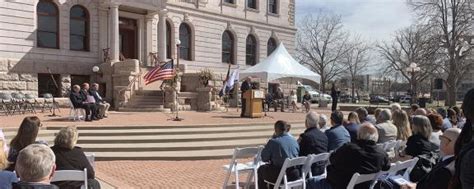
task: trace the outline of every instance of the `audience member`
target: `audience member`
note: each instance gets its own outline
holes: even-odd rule
[[[382,109],[379,114],[377,119],[380,123],[375,126],[377,128],[378,132],[378,143],[383,143],[389,141],[396,140],[397,138],[398,130],[397,132],[397,127],[390,121],[391,119],[391,113],[389,109]]]
[[[376,124],[380,123],[379,116],[379,115],[382,110],[382,108],[376,108],[374,111],[374,115],[376,122]]]
[[[330,126],[328,124],[328,119],[326,115],[322,114],[320,114],[319,120],[318,124],[321,131],[324,132],[330,128]]]
[[[402,110],[401,105],[398,103],[393,103],[389,106],[391,107],[391,111],[394,112],[400,110]]]
[[[328,146],[328,139],[326,135],[318,129],[319,115],[314,112],[309,112],[306,116],[305,127],[306,125],[306,130],[300,136],[298,140],[299,145],[300,149],[299,156],[306,156],[312,154],[318,154],[328,152],[327,148]],[[324,173],[324,166],[318,166],[317,164],[313,164],[311,168],[313,176],[319,175]]]
[[[440,147],[440,151],[442,156],[442,160],[435,165],[433,169],[420,180],[417,184],[417,189],[447,189],[449,185],[450,180],[454,173],[454,166],[455,162],[454,151],[454,145],[461,131],[460,129],[456,128],[451,128],[446,130],[443,134],[439,136],[440,142],[441,140]]]
[[[449,129],[447,128],[452,128],[452,125],[447,116],[447,110],[444,108],[441,107],[437,109],[437,113],[441,115],[443,119],[442,130],[444,133],[444,130]]]
[[[413,104],[409,107],[411,107],[410,116],[413,116],[415,111],[421,107],[417,104]]]
[[[463,112],[459,107],[455,106],[451,108],[456,112],[457,122],[457,126],[458,128],[462,128],[466,121],[464,116],[463,113]]]
[[[361,125],[358,134],[358,140],[354,143],[347,143],[331,154],[330,159],[331,164],[327,168],[327,179],[313,179],[308,182],[308,188],[315,189],[345,189],[353,175],[356,173],[365,174],[369,174],[387,170],[391,167],[387,153],[381,148],[376,145],[378,138],[377,130],[371,123],[365,123]],[[356,185],[355,189],[365,189],[369,188],[370,182],[366,182]]]
[[[431,127],[429,119],[425,116],[417,115],[413,117],[413,121],[412,128],[413,135],[408,138],[405,151],[406,154],[411,156],[414,157],[424,154],[428,154],[432,152],[436,152],[438,150],[438,146],[437,145],[430,142],[429,139],[431,135],[432,131],[432,127]]]
[[[90,164],[82,149],[79,147],[75,146],[77,142],[78,138],[78,133],[76,128],[72,126],[62,128],[56,136],[54,142],[54,146],[50,149],[52,149],[56,157],[56,170],[82,170],[87,167],[88,188],[96,189],[100,189],[100,184],[95,178],[95,173],[93,168]],[[80,189],[83,183],[84,182],[69,181],[65,182],[61,182],[53,183],[62,189]]]
[[[13,163],[6,169],[11,171],[15,170],[15,163],[17,160],[18,153],[24,148],[29,145],[35,143],[39,130],[40,126],[41,128],[41,123],[39,118],[35,116],[29,116],[24,118],[19,128],[18,129],[16,136],[12,139],[10,143],[10,147],[8,155],[8,161]]]
[[[10,189],[12,188],[12,184],[18,182],[18,180],[15,173],[5,170],[9,165],[10,164],[7,159],[7,154],[3,148],[3,144],[5,144],[4,140],[0,139],[0,188],[5,189]]]
[[[420,108],[416,109],[416,111],[412,114],[414,115],[418,115],[427,116],[427,112],[426,109],[422,108]]]
[[[108,109],[110,108],[110,104],[104,100],[101,96],[98,91],[99,90],[99,86],[97,83],[93,83],[91,88],[89,91],[90,94],[94,97],[96,104],[99,108],[98,109],[98,117],[101,118],[106,118],[108,115]]]
[[[99,119],[96,116],[97,114],[95,106],[92,102],[88,102],[86,96],[84,96],[84,92],[81,92],[80,88],[78,85],[74,85],[70,94],[70,98],[72,105],[73,103],[74,108],[80,108],[84,109],[86,113],[85,120],[86,121],[90,121]]]
[[[7,141],[2,129],[0,127],[0,140],[1,140],[5,141],[3,145],[3,150],[6,152],[10,151],[9,150],[9,148],[6,141]]]
[[[448,109],[447,110],[447,117],[453,127],[457,126],[458,119],[457,116],[456,112],[451,108],[450,108]]]
[[[275,123],[274,128],[275,133],[272,137],[267,143],[262,151],[261,155],[262,161],[269,163],[263,165],[258,168],[258,188],[266,188],[266,183],[263,181],[266,180],[272,182],[276,181],[282,166],[286,158],[293,158],[298,157],[299,153],[299,146],[297,142],[294,137],[287,133],[287,130],[289,130],[290,126],[287,122],[279,120]],[[289,181],[298,179],[300,176],[300,172],[299,168],[289,168],[286,173]]]
[[[351,137],[351,142],[355,142],[357,139],[357,134],[358,130],[360,127],[360,123],[359,118],[356,112],[350,112],[348,116],[348,120],[344,125],[345,127],[348,131]]]
[[[439,146],[440,144],[440,134],[441,136],[443,132],[441,131],[443,122],[442,116],[438,114],[430,114],[427,116],[430,121],[430,124],[432,128],[432,131],[429,141]]]
[[[58,189],[58,187],[54,185],[50,184],[50,182],[54,174],[56,168],[55,163],[55,156],[52,150],[48,146],[41,144],[31,144],[20,151],[18,157],[16,164],[16,173],[20,178],[20,182],[13,184],[13,189]]]
[[[343,125],[342,125],[344,117],[342,112],[335,110],[331,115],[331,119],[330,117],[332,127],[329,129],[325,131],[325,133],[328,139],[328,150],[331,151],[335,150],[340,147],[345,143],[350,142],[351,140],[349,132],[345,129]]]
[[[472,122],[474,119],[474,89],[470,89],[466,94],[462,105],[462,109],[466,118],[466,122],[463,127],[461,133],[458,138],[455,145],[455,154],[456,158],[455,169],[455,174],[452,179],[450,188],[474,188],[474,131],[474,127],[472,126]]]
[[[404,110],[396,110],[398,111],[394,111],[392,116],[393,122],[393,123],[397,128],[397,140],[407,141],[408,139],[412,134],[411,128],[410,127],[409,118],[407,114]]]
[[[284,112],[284,95],[283,91],[279,86],[275,91],[273,95],[274,104],[273,102],[275,112],[277,112],[278,106],[280,106],[281,113],[282,112]]]
[[[362,124],[366,122],[373,124],[377,123],[376,122],[375,119],[371,119],[373,118],[369,116],[368,113],[367,109],[363,108],[364,107],[360,107],[358,108],[354,111],[358,114],[360,123]]]

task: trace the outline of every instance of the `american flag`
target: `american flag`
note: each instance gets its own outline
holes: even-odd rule
[[[175,73],[173,67],[173,63],[174,62],[170,61],[164,64],[160,65],[158,65],[147,73],[146,73],[144,77],[145,83],[147,85],[153,82],[161,80],[166,80],[173,79]]]

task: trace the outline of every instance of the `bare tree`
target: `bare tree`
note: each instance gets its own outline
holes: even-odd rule
[[[472,50],[471,42],[471,38],[473,35],[473,30],[474,2],[471,0],[409,0],[408,2],[418,14],[421,20],[436,29],[436,34],[443,49],[445,61],[440,66],[443,70],[445,74],[445,82],[447,89],[447,94],[446,105],[451,106],[456,105],[457,88],[464,77],[468,72],[470,67],[474,66],[474,62],[470,61],[466,61],[466,57],[468,57]]]
[[[382,58],[386,61],[387,65],[385,69],[385,73],[396,72],[400,73],[410,84],[412,92],[412,99],[416,100],[417,84],[422,82],[431,76],[431,74],[437,70],[437,56],[438,46],[436,38],[432,37],[430,28],[419,25],[413,25],[404,29],[397,31],[396,34],[391,42],[387,42],[379,43],[377,46],[378,51]],[[410,73],[407,69],[412,63],[416,63],[420,69],[417,73]]]
[[[340,62],[343,60],[343,56],[348,53],[351,48],[349,46],[349,35],[343,28],[342,20],[340,16],[324,12],[320,12],[316,17],[309,15],[305,17],[299,25],[299,30],[297,34],[297,55],[301,63],[307,66],[321,76],[321,91],[325,94],[327,82],[334,79],[339,76],[344,72],[344,65]]]
[[[367,44],[366,44],[360,40],[360,37],[355,37],[350,46],[352,47],[344,57],[342,61],[342,62],[345,66],[347,69],[347,73],[350,78],[351,88],[351,97],[352,95],[351,101],[353,102],[355,95],[355,91],[356,79],[361,73],[363,71],[368,68],[369,62],[369,55],[370,49]]]

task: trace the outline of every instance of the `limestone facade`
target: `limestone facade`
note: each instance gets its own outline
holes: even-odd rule
[[[233,34],[236,42],[234,51],[236,64],[232,68],[244,69],[248,67],[245,63],[246,56],[246,40],[249,35],[253,35],[257,42],[257,62],[264,59],[267,55],[267,42],[271,37],[278,43],[283,42],[291,54],[295,48],[295,0],[277,0],[277,14],[268,12],[268,0],[258,0],[256,9],[246,8],[246,0],[235,0],[235,4],[226,3],[222,0],[50,0],[57,5],[59,14],[58,28],[59,48],[55,49],[38,47],[37,30],[37,2],[49,0],[15,0],[10,1],[0,0],[0,92],[16,92],[30,93],[38,95],[38,74],[58,74],[61,94],[65,94],[76,76],[87,76],[91,82],[97,82],[106,84],[106,96],[112,101],[114,90],[113,78],[115,73],[112,66],[119,61],[120,47],[119,18],[127,18],[135,20],[137,25],[136,44],[137,59],[142,70],[147,70],[153,64],[148,54],[157,52],[162,62],[166,59],[166,21],[171,27],[171,57],[176,58],[176,42],[179,37],[179,28],[182,23],[186,23],[191,29],[191,61],[180,59],[184,74],[198,72],[204,68],[210,68],[216,75],[218,80],[224,78],[228,67],[227,63],[222,63],[222,35],[227,30]],[[75,5],[80,5],[87,9],[89,22],[88,31],[88,40],[89,47],[87,51],[70,50],[70,9]],[[92,72],[92,66],[100,66],[101,70],[98,75]],[[184,78],[183,85],[190,86],[196,85],[184,83],[194,81]],[[106,49],[110,49],[108,57],[102,52]],[[142,89],[147,89],[147,86],[138,86]]]

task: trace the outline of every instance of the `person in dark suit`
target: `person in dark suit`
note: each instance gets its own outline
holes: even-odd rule
[[[440,142],[441,140],[440,146],[440,150],[443,157],[441,161],[434,166],[431,171],[422,178],[417,184],[417,189],[444,189],[448,188],[450,180],[454,173],[455,164],[454,149],[454,145],[461,131],[460,129],[456,128],[448,128],[443,134],[439,136]]]
[[[98,106],[96,105],[96,101],[95,99],[90,92],[90,88],[88,83],[84,83],[82,84],[81,93],[85,98],[87,102],[88,103],[90,104],[92,116],[97,119],[101,119],[103,117],[99,117],[98,114]]]
[[[358,140],[353,143],[347,143],[331,154],[330,159],[331,164],[327,168],[327,179],[318,178],[309,180],[308,184],[308,188],[321,188],[344,189],[346,188],[350,180],[355,173],[366,174],[376,173],[380,171],[386,171],[391,167],[387,153],[381,148],[376,145],[378,138],[378,131],[371,123],[365,123],[361,125],[358,134]],[[355,189],[365,189],[369,188],[370,182],[365,182],[355,186]]]
[[[332,104],[332,111],[335,111],[337,109],[338,97],[338,93],[336,89],[335,85],[333,82],[331,90]]]
[[[80,108],[84,109],[86,113],[85,120],[86,121],[98,120],[97,119],[92,113],[93,108],[93,104],[87,102],[86,96],[83,95],[83,93],[81,93],[79,85],[74,85],[70,94],[70,98],[72,105],[73,103],[74,108]]]
[[[261,157],[263,162],[268,162],[268,164],[263,165],[259,167],[257,172],[258,176],[258,187],[264,189],[262,188],[266,188],[265,180],[272,182],[276,181],[284,162],[286,158],[293,158],[298,157],[299,151],[299,146],[295,138],[288,133],[291,126],[287,122],[279,120],[275,123],[274,128],[275,133],[272,137],[267,143],[261,153]],[[300,177],[300,172],[298,168],[288,168],[287,171],[287,176],[289,181],[295,180]]]
[[[82,170],[87,167],[88,188],[96,189],[100,189],[100,184],[95,178],[95,173],[93,168],[85,155],[83,150],[79,147],[75,146],[77,142],[78,138],[78,133],[76,128],[72,126],[62,128],[56,136],[53,147],[51,147],[56,157],[56,170]],[[80,189],[83,182],[73,181],[64,181],[62,182],[57,182],[53,183],[61,189]]]
[[[247,77],[242,84],[240,88],[241,92],[241,115],[239,116],[243,117],[244,117],[244,116],[246,109],[246,100],[244,98],[244,93],[249,90],[251,89],[251,83],[250,85],[251,78],[249,77]]]
[[[305,127],[306,125],[306,130],[300,136],[298,140],[300,151],[299,156],[306,156],[312,154],[316,155],[322,153],[328,152],[327,148],[328,146],[328,139],[326,135],[320,129],[318,124],[319,120],[319,115],[314,112],[309,112],[306,116]],[[314,163],[311,168],[313,176],[315,176],[323,174],[325,166],[318,165]]]

